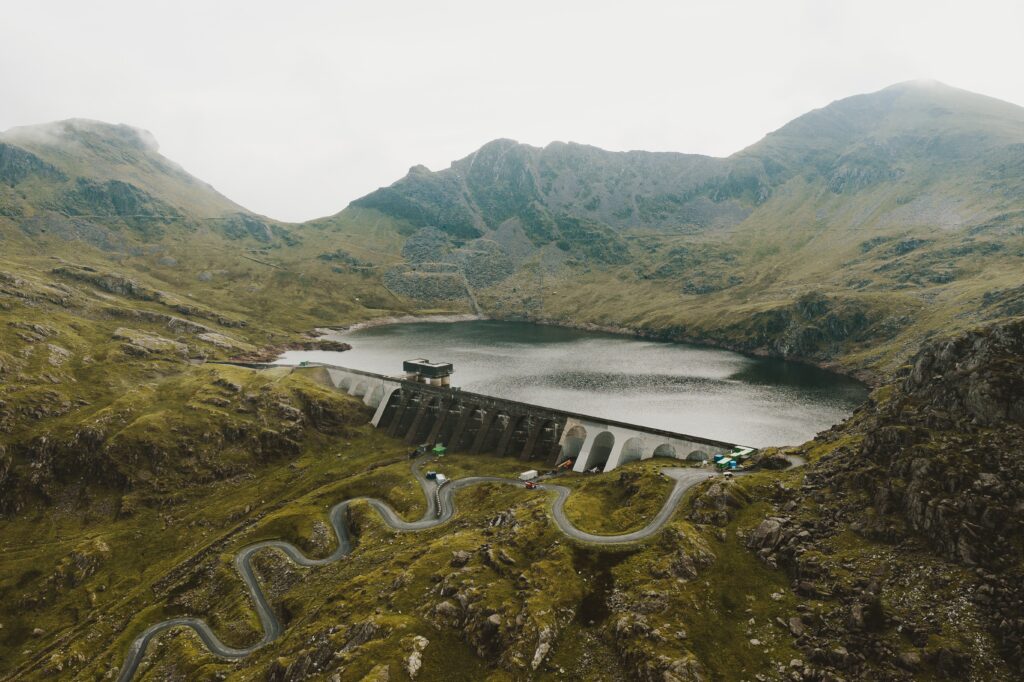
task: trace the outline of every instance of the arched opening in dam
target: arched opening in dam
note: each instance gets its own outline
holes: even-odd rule
[[[577,459],[587,438],[587,429],[581,425],[575,425],[566,432],[562,452],[558,459],[558,464],[568,459]]]
[[[622,444],[622,452],[619,461],[619,465],[631,461],[636,461],[642,459],[645,453],[645,446],[643,438],[639,437],[630,437]]]
[[[382,384],[377,384],[368,392],[366,402],[375,405],[380,403],[384,396],[385,388]]]
[[[595,468],[604,469],[615,445],[615,435],[609,431],[604,431],[596,436],[587,458],[585,468],[589,470]]]
[[[652,457],[658,457],[677,458],[676,448],[670,444],[666,443],[657,446],[653,451]]]

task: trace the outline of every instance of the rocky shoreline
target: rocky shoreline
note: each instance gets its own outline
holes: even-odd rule
[[[466,313],[462,314],[400,315],[382,317],[341,326],[325,326],[316,328],[312,333],[317,334],[319,339],[326,338],[331,334],[357,331],[363,329],[396,324],[422,323],[426,322],[449,323],[493,319],[486,316]]]
[[[263,347],[253,352],[231,357],[231,362],[260,363],[271,363],[277,360],[284,352],[294,350],[343,352],[352,349],[351,344],[324,338],[308,339]]]

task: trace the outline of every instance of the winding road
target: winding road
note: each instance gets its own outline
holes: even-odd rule
[[[420,469],[423,459],[412,463],[412,473],[420,484],[427,501],[427,508],[423,517],[416,521],[405,521],[387,503],[375,498],[360,497],[342,501],[329,510],[329,519],[337,537],[338,546],[329,556],[319,559],[309,559],[293,544],[279,540],[263,541],[245,547],[235,557],[235,567],[253,600],[264,631],[263,637],[252,645],[242,648],[227,647],[213,632],[204,620],[193,617],[174,618],[152,625],[135,639],[129,649],[118,678],[119,682],[129,682],[138,670],[151,641],[164,631],[178,627],[191,627],[212,653],[224,659],[240,659],[265,646],[279,637],[283,629],[260,586],[251,563],[253,555],[265,549],[277,549],[299,566],[314,567],[330,564],[350,554],[353,548],[344,516],[352,502],[364,501],[374,508],[388,526],[400,532],[410,532],[432,528],[445,523],[455,515],[455,491],[474,485],[488,483],[523,486],[521,480],[488,476],[467,477],[439,487],[423,475]],[[556,493],[550,510],[555,523],[564,534],[577,541],[598,545],[611,545],[638,542],[655,534],[668,522],[685,493],[700,482],[715,476],[715,472],[702,469],[671,467],[660,472],[676,481],[662,508],[643,529],[618,535],[597,535],[580,531],[565,516],[564,505],[571,492],[570,488],[555,484],[538,484],[537,489]],[[791,463],[798,466],[804,462],[793,459]]]

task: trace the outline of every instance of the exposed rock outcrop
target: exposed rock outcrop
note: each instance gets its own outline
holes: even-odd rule
[[[959,593],[967,596],[960,617],[970,611],[982,619],[1004,658],[1018,673],[1024,671],[1024,519],[1024,319],[977,330],[925,345],[900,377],[874,393],[870,402],[847,422],[820,435],[803,450],[825,449],[826,454],[808,467],[802,487],[778,505],[791,513],[768,516],[747,537],[747,545],[767,563],[790,571],[797,595],[836,602],[826,621],[805,617],[789,625],[816,665],[859,674],[882,659],[894,670],[913,671],[925,665],[951,676],[991,665],[978,651],[928,646],[928,633],[937,627],[926,612],[904,617],[899,626],[920,649],[898,652],[880,632],[896,624],[886,605],[911,583],[949,584],[952,575],[963,576]],[[878,566],[878,573],[851,584],[840,578],[846,569],[820,550],[848,530],[882,546],[910,546],[921,542],[946,563],[933,571],[920,565],[914,578]],[[815,649],[842,636],[847,652],[840,655]]]

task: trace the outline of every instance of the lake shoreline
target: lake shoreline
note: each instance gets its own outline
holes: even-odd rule
[[[527,316],[490,316],[464,313],[460,314],[446,314],[386,316],[342,326],[319,327],[314,330],[322,339],[334,335],[382,326],[423,323],[449,323],[473,321],[484,321],[523,322],[546,326],[606,333],[640,339],[673,343],[683,343],[695,346],[731,351],[747,357],[776,359],[808,365],[857,381],[872,390],[884,384],[885,377],[867,370],[851,370],[835,363],[794,356],[786,356],[766,350],[742,349],[730,343],[713,339],[676,336],[663,331],[648,329],[546,318],[534,318]]]
[[[331,334],[351,332],[376,327],[394,325],[420,323],[450,323],[472,321],[480,321],[494,319],[487,316],[472,314],[444,314],[418,315],[406,314],[408,315],[387,316],[358,322],[347,325],[335,326],[324,326],[315,328],[314,333],[321,337],[326,337]]]
[[[616,325],[604,325],[588,322],[579,322],[520,316],[482,318],[513,322],[522,322],[589,331],[608,333],[647,340],[689,344],[695,346],[725,350],[749,357],[774,359],[809,365],[857,381],[871,389],[881,386],[886,378],[868,370],[851,370],[832,362],[821,361],[798,356],[786,356],[763,349],[745,349],[723,341],[701,337],[676,336],[663,331],[641,328],[634,328]]]

